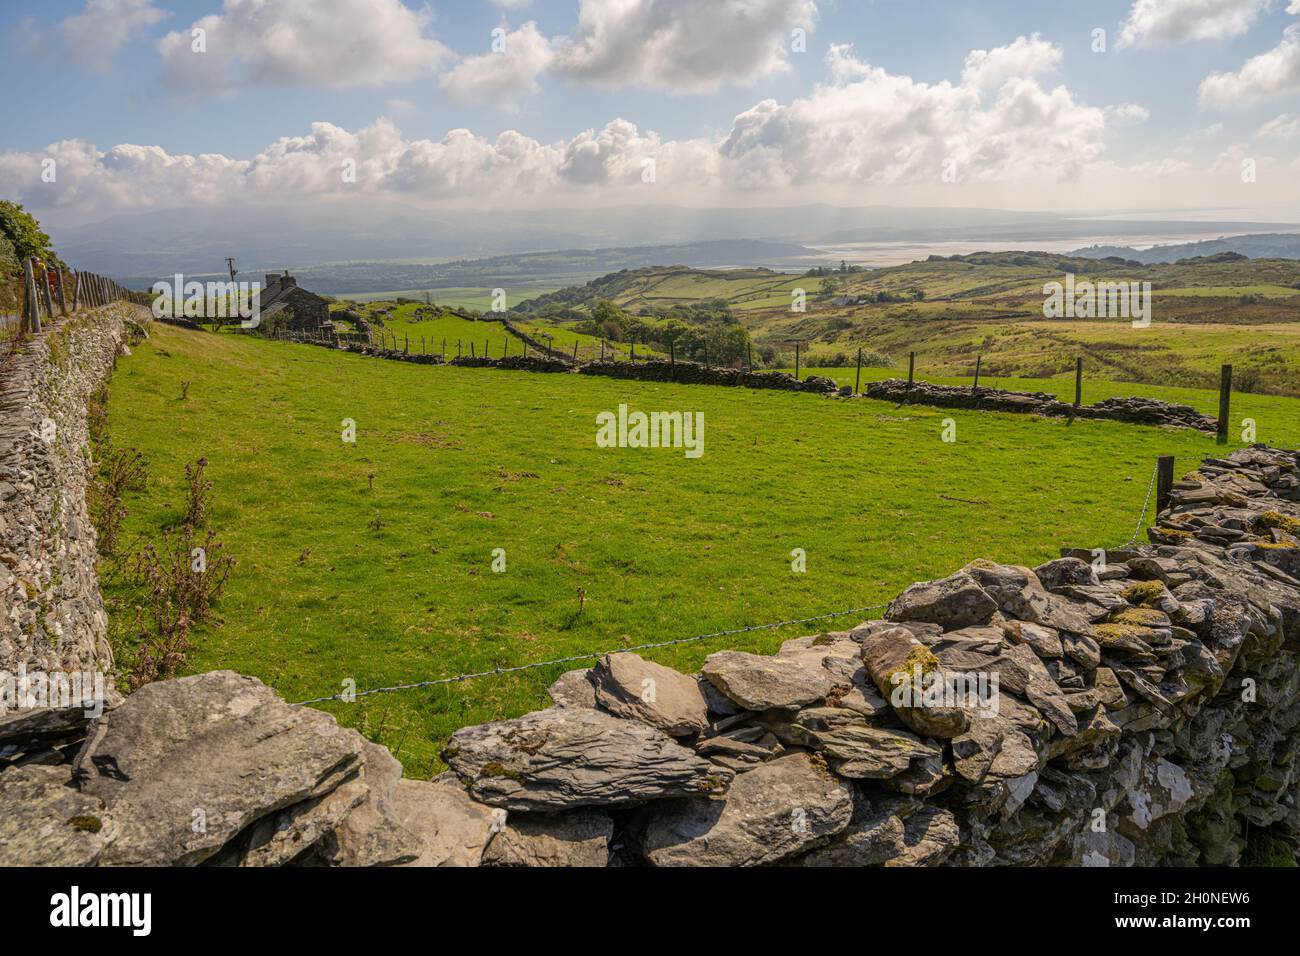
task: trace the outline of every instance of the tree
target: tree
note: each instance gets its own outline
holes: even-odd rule
[[[50,236],[42,231],[37,220],[20,205],[6,200],[0,200],[0,235],[4,236],[12,246],[19,259],[30,257],[49,259],[56,259],[50,247],[51,243]]]

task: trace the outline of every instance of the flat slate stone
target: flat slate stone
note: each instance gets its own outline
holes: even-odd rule
[[[833,685],[830,675],[820,667],[812,667],[784,657],[756,655],[737,651],[722,651],[709,655],[700,671],[714,686],[732,700],[749,710],[763,710],[775,708],[790,709],[823,700],[831,692]]]
[[[330,792],[357,772],[365,739],[322,711],[291,707],[261,681],[229,671],[219,671],[145,685],[91,725],[77,761],[80,790],[103,801],[119,830],[100,862],[110,865],[195,865],[214,855],[233,837],[264,816]]]
[[[645,660],[636,654],[624,652],[603,657],[591,671],[596,701],[605,710],[617,716],[641,721],[662,730],[672,736],[688,736],[702,732],[708,724],[708,706],[695,678],[654,662]]]
[[[621,719],[594,709],[556,707],[512,720],[498,721],[459,730],[453,736],[443,756],[477,801],[513,810],[556,811],[583,806],[624,806],[667,797],[706,793],[724,790],[732,774],[679,744],[663,732],[638,721]]]
[[[853,800],[849,786],[815,763],[809,755],[800,753],[778,758],[739,775],[724,798],[667,801],[653,807],[640,842],[646,858],[657,866],[752,866],[776,863],[823,844],[848,826],[852,818]]]

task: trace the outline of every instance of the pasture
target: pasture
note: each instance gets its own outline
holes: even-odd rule
[[[206,455],[216,500],[210,519],[238,563],[218,612],[219,623],[199,629],[187,670],[229,667],[261,677],[291,701],[337,693],[350,678],[360,690],[882,603],[914,580],[944,575],[977,556],[1035,565],[1067,545],[1122,545],[1133,532],[1157,454],[1176,454],[1180,473],[1218,450],[1211,439],[1192,432],[837,400],[804,394],[622,381],[596,377],[409,365],[244,336],[217,335],[155,325],[152,336],[118,364],[110,389],[109,428],[114,444],[141,449],[150,463],[147,486],[130,496],[124,550],[140,547],[177,516],[186,462]],[[438,771],[437,749],[454,728],[545,706],[545,687],[567,667],[552,667],[320,706],[392,748],[413,776]],[[595,416],[621,404],[644,410],[703,411],[706,454],[692,461],[675,449],[597,448]],[[103,574],[116,652],[129,664],[139,594],[110,559]],[[647,655],[687,670],[721,647],[771,651],[807,626],[678,646]],[[944,418],[957,422],[957,441],[940,440]],[[343,419],[356,421],[356,443],[342,441]],[[796,547],[807,553],[806,573],[791,571]],[[1296,440],[1294,424],[1260,437]],[[495,549],[504,550],[505,572],[493,571]],[[820,629],[855,624],[852,616]]]

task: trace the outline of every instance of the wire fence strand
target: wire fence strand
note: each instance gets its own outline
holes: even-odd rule
[[[582,661],[617,653],[642,651],[679,645],[750,632],[803,624],[887,608],[887,603],[842,610],[808,617],[724,630],[665,641],[591,652],[565,657],[428,680],[401,684],[349,693],[341,693],[295,702],[294,707],[333,700],[349,700],[377,694],[456,683],[478,678]]]
[[[813,616],[723,630],[664,641],[590,652],[569,656],[427,680],[374,688],[362,691],[344,692],[298,701],[292,706],[301,706],[336,700],[351,702],[359,698],[381,694],[458,683],[479,678],[519,672],[599,658],[610,654],[658,649],[757,631],[807,624],[839,617],[886,609],[888,602],[826,613]],[[1152,472],[1145,498],[1134,533],[1122,548],[1132,547],[1144,527],[1158,475],[1158,464]]]

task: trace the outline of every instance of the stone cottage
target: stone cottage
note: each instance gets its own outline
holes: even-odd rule
[[[260,297],[262,328],[268,330],[316,331],[330,326],[328,300],[299,286],[296,279],[286,270],[281,275],[267,274]]]

